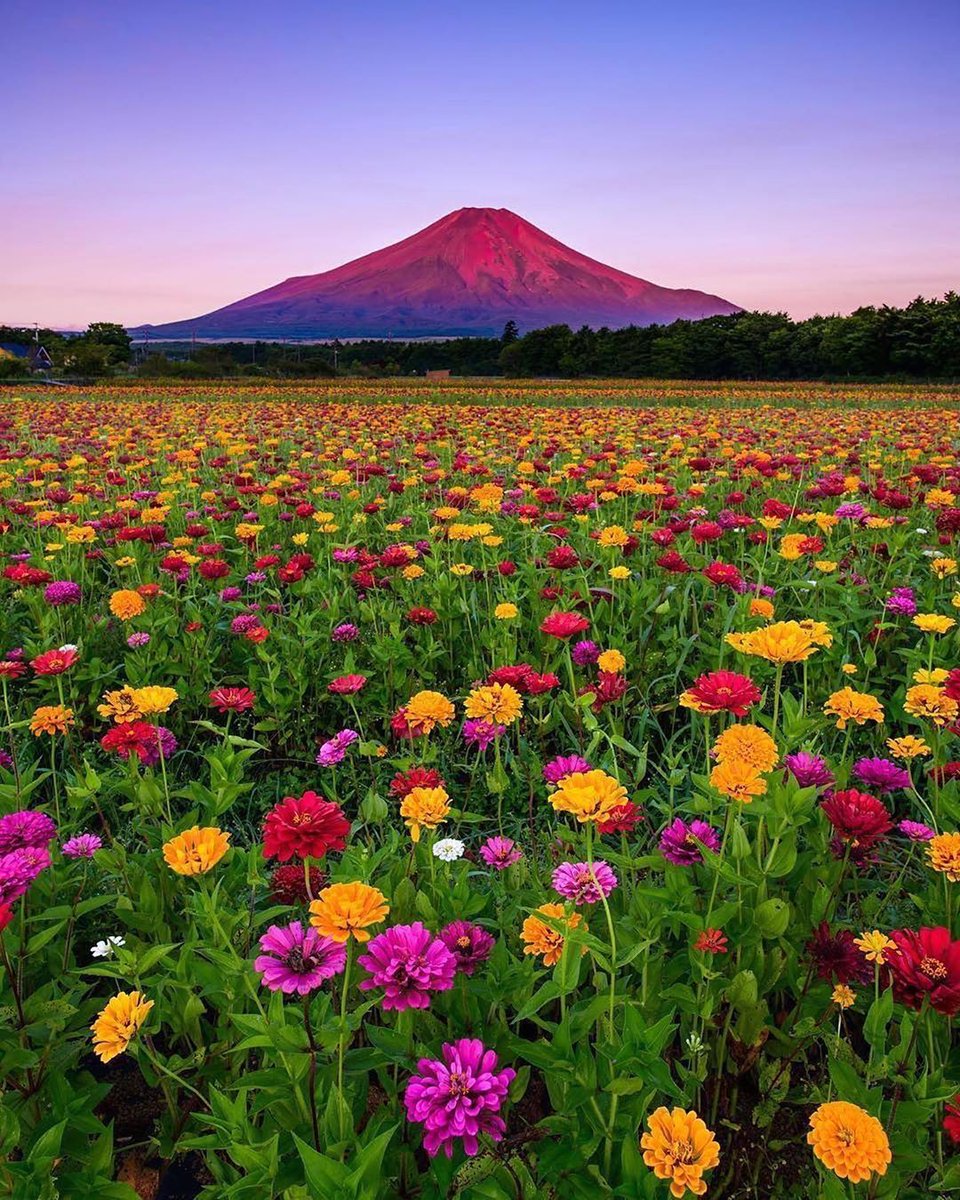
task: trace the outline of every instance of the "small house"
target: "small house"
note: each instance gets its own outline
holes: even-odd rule
[[[451,369],[438,369],[434,370],[426,370],[425,377],[427,382],[437,382],[449,380],[451,375]]]

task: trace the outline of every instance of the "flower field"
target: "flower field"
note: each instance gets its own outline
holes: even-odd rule
[[[0,1194],[20,1200],[118,1198],[593,1200],[597,1197],[922,1197],[960,1193],[960,930],[954,939],[960,866],[960,434],[956,396],[944,389],[912,401],[895,390],[691,386],[593,388],[582,406],[570,385],[435,389],[341,383],[319,391],[263,387],[4,394],[0,412]]]

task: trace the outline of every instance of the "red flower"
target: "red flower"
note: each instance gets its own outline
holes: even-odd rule
[[[693,948],[698,951],[714,954],[727,953],[727,939],[722,930],[709,928],[702,931],[695,942]]]
[[[289,905],[306,903],[309,899],[315,899],[326,882],[326,874],[312,864],[309,868],[310,888],[312,895],[308,896],[303,867],[299,864],[288,864],[276,868],[271,876],[271,898],[276,903]]]
[[[420,626],[426,626],[431,625],[437,621],[437,614],[432,609],[424,607],[414,607],[409,610],[406,615],[406,619],[412,624]]]
[[[690,532],[692,538],[697,545],[722,538],[723,534],[723,527],[716,522],[708,521],[695,524]]]
[[[209,699],[212,706],[222,713],[246,711],[253,708],[256,698],[253,691],[245,687],[221,687],[209,692]]]
[[[721,712],[729,712],[739,718],[744,717],[751,706],[761,699],[760,689],[745,675],[726,670],[718,670],[701,675],[684,695],[695,703],[691,705],[699,712],[706,714]]]
[[[943,1124],[943,1128],[950,1138],[952,1142],[956,1144],[960,1143],[960,1092],[954,1098],[945,1105]]]
[[[581,689],[580,694],[594,693],[595,698],[591,706],[593,712],[599,714],[607,704],[613,703],[622,698],[628,688],[626,677],[617,673],[600,671],[594,684]]]
[[[489,673],[486,681],[488,685],[498,684],[509,685],[522,694],[527,694],[529,682],[535,674],[534,669],[526,662],[513,665],[507,665],[496,668]]]
[[[575,567],[579,562],[579,558],[576,552],[572,547],[565,545],[559,545],[551,548],[546,557],[547,565],[554,569],[563,569]]]
[[[9,925],[13,918],[13,910],[8,904],[0,904],[0,932]]]
[[[389,785],[391,794],[399,799],[404,799],[415,787],[432,788],[444,786],[443,778],[437,770],[430,768],[414,767],[405,772],[398,772],[394,777]]]
[[[269,631],[266,627],[258,625],[246,631],[244,634],[245,639],[256,644],[264,642],[269,636]]]
[[[947,697],[960,702],[960,668],[954,668],[949,673],[943,685],[943,694]]]
[[[230,565],[225,561],[218,558],[208,558],[200,563],[198,569],[200,575],[205,579],[210,581],[226,577],[230,572]]]
[[[327,801],[312,791],[308,791],[298,798],[286,796],[267,814],[264,824],[264,853],[266,858],[277,858],[283,863],[295,856],[321,858],[330,850],[344,850],[350,826],[338,804]]]
[[[158,738],[157,728],[148,722],[142,720],[115,725],[100,740],[101,747],[106,751],[115,752],[126,761],[132,753],[142,762],[148,763],[154,760],[157,754]]]
[[[892,828],[893,823],[889,812],[880,800],[868,793],[860,792],[854,789],[836,791],[821,803],[821,807],[841,841],[850,843],[854,847],[861,849],[870,847]]]
[[[37,675],[44,676],[60,675],[65,672],[78,661],[79,655],[75,648],[62,648],[45,652],[32,659],[30,663]]]
[[[620,833],[630,833],[642,819],[642,811],[639,806],[631,801],[627,801],[610,812],[608,818],[604,821],[597,823],[597,829],[601,834]]]
[[[740,571],[735,565],[725,563],[721,561],[714,561],[702,571],[703,576],[717,586],[722,586],[737,590],[743,581]]]
[[[856,945],[853,933],[842,929],[832,934],[826,921],[822,921],[814,930],[812,939],[805,945],[819,979],[834,980],[843,984],[854,982],[862,983],[873,977],[872,969]]]
[[[560,682],[559,678],[553,673],[533,673],[527,678],[526,685],[526,694],[533,696],[544,694],[559,686]]]
[[[367,682],[367,677],[360,674],[350,674],[334,679],[328,686],[328,691],[337,695],[352,695],[360,692]]]
[[[27,667],[25,663],[13,660],[2,660],[0,663],[0,678],[17,679],[26,673]]]
[[[658,566],[670,573],[679,574],[689,573],[692,569],[683,557],[675,550],[669,550],[655,560]]]
[[[577,613],[567,612],[555,612],[546,617],[540,625],[540,632],[559,639],[567,639],[588,629],[589,621]]]
[[[200,631],[202,628],[202,623],[198,621],[193,621],[186,624],[184,628],[186,633],[194,633]]]
[[[960,1012],[960,941],[953,941],[949,929],[942,927],[923,927],[917,931],[905,930],[893,931],[890,936],[897,946],[896,951],[889,951],[887,963],[892,981],[895,999],[910,1008],[919,1009],[927,997],[933,1010],[946,1016],[953,1016]]]

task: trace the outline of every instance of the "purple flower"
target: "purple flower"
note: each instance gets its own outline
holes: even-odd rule
[[[455,955],[457,971],[467,976],[471,976],[477,967],[488,958],[495,944],[495,939],[482,928],[470,922],[457,920],[444,927],[439,935],[444,945]]]
[[[498,871],[502,871],[520,860],[523,856],[522,852],[511,839],[501,836],[494,836],[489,838],[480,848],[479,852],[485,864]]]
[[[73,837],[64,842],[61,848],[62,855],[68,858],[91,858],[102,846],[102,839],[96,834],[85,833]]]
[[[347,945],[322,936],[309,925],[305,930],[299,921],[294,921],[284,928],[272,924],[260,940],[261,955],[256,958],[253,968],[262,975],[262,984],[271,990],[306,995],[318,987],[326,980],[343,972],[346,966]]]
[[[661,834],[659,846],[661,852],[668,861],[678,866],[690,866],[703,862],[702,846],[715,853],[719,853],[720,839],[717,831],[704,821],[696,819],[687,824],[680,818],[676,818]]]
[[[258,584],[264,582],[267,578],[266,572],[260,571],[256,571],[248,574],[245,578],[245,582],[249,584]]]
[[[239,615],[232,620],[230,627],[232,633],[241,635],[260,627],[261,623],[259,617],[253,612],[247,612]]]
[[[0,816],[0,856],[16,849],[35,847],[46,847],[56,835],[56,824],[46,813],[29,810],[22,810]]]
[[[881,758],[863,758],[854,763],[853,774],[871,792],[884,793],[900,788],[909,787],[911,782],[909,772],[892,761]]]
[[[542,773],[546,782],[552,785],[557,785],[565,778],[571,774],[591,771],[591,764],[579,755],[557,756],[544,766]]]
[[[344,623],[335,627],[330,635],[333,642],[351,642],[357,640],[360,635],[360,630],[355,624],[349,623]]]
[[[564,898],[572,901],[575,905],[594,904],[609,896],[618,883],[616,875],[605,861],[595,861],[592,866],[588,863],[563,863],[555,869],[552,876],[552,886],[557,893]]]
[[[582,640],[573,645],[571,652],[572,661],[579,666],[587,666],[596,663],[600,653],[600,648],[595,642],[588,640]]]
[[[823,758],[805,751],[785,755],[784,764],[801,788],[814,787],[820,788],[830,786],[834,781],[834,775]]]
[[[903,820],[898,823],[897,829],[911,840],[923,842],[932,840],[936,835],[934,830],[925,824],[908,820]]]
[[[239,600],[242,596],[242,590],[234,584],[223,588],[219,593],[219,598],[221,602],[227,603]]]
[[[404,1100],[408,1121],[424,1124],[424,1147],[431,1159],[442,1149],[448,1158],[452,1157],[455,1142],[461,1139],[466,1155],[475,1155],[478,1149],[478,1135],[487,1134],[494,1142],[502,1139],[506,1126],[499,1113],[516,1073],[511,1067],[497,1071],[498,1059],[494,1051],[486,1049],[480,1040],[464,1038],[441,1046],[442,1060],[419,1059],[418,1074],[411,1077],[405,1088]]]
[[[14,759],[6,750],[0,750],[0,768],[11,770],[14,765]]]
[[[317,765],[327,767],[336,765],[344,760],[348,747],[359,739],[358,733],[350,729],[344,729],[339,732],[331,739],[322,744],[316,758]]]
[[[383,1009],[403,1011],[409,1008],[429,1008],[431,993],[452,989],[458,963],[454,954],[419,921],[408,925],[396,925],[375,937],[367,945],[367,952],[358,958],[358,964],[370,973],[370,978],[360,981],[359,988],[365,991],[378,987],[384,987]]]
[[[80,585],[72,581],[53,581],[45,587],[44,598],[49,605],[55,607],[80,604],[82,593]]]
[[[25,894],[32,883],[43,870],[50,866],[51,861],[49,851],[42,847],[31,846],[17,848],[6,854],[0,856],[0,905],[8,904]]]
[[[359,557],[359,551],[357,547],[333,549],[332,556],[333,560],[340,563],[351,563],[356,561]]]
[[[161,752],[164,760],[169,760],[176,751],[177,743],[175,736],[169,729],[158,725],[156,729],[157,739],[155,745],[144,741],[138,751],[141,762],[146,766],[153,766],[160,762]]]
[[[848,502],[839,505],[835,511],[834,515],[839,518],[845,518],[855,520],[861,520],[867,515],[867,511],[861,503],[857,502]]]
[[[499,724],[491,724],[483,720],[465,719],[461,734],[467,744],[478,746],[483,751],[506,732],[506,726]]]
[[[128,646],[133,649],[141,648],[149,644],[150,640],[150,635],[145,632],[133,632],[127,639]]]
[[[887,611],[896,615],[915,616],[918,610],[914,590],[909,587],[899,587],[894,589],[883,605]]]

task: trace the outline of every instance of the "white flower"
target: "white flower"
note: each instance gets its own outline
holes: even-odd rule
[[[921,536],[926,535],[929,531],[925,528],[917,527],[914,531],[916,535]]]
[[[59,651],[64,653],[72,651],[76,651],[79,647],[75,644],[66,644],[59,647]]]
[[[125,940],[122,936],[116,935],[112,935],[98,942],[90,948],[90,952],[94,958],[104,958],[112,956],[115,947],[121,947],[125,945]]]
[[[434,843],[432,850],[434,856],[445,862],[452,862],[462,858],[466,846],[463,841],[453,838],[445,838]]]

